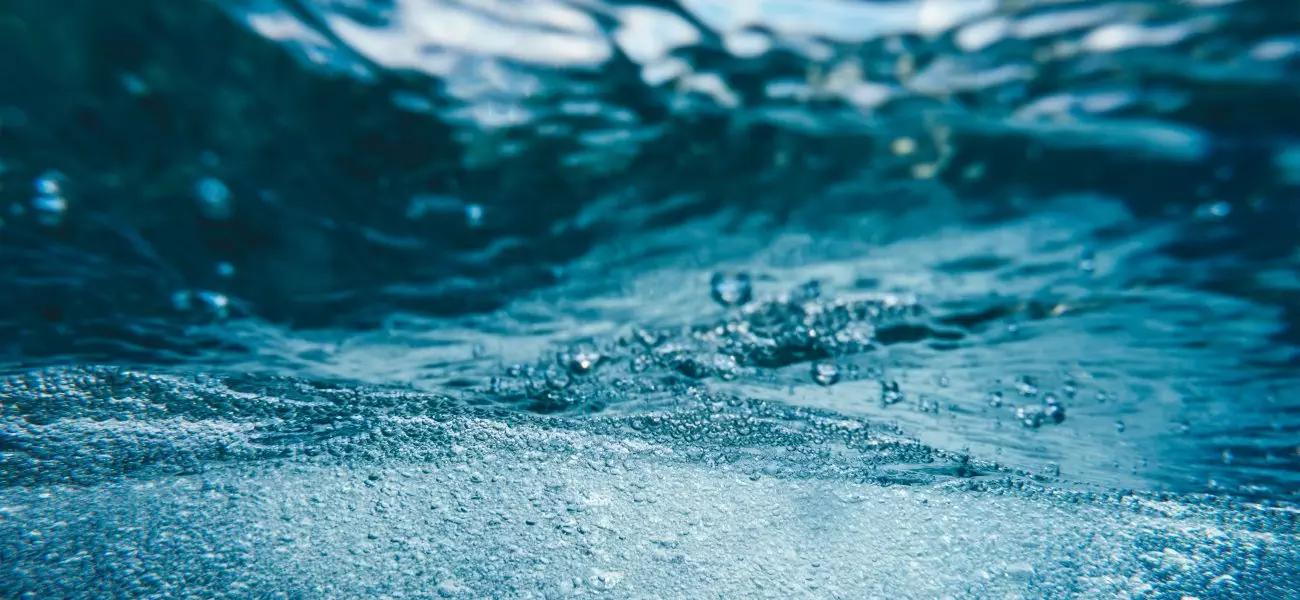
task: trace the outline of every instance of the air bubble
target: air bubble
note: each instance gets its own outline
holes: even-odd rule
[[[482,225],[484,216],[484,209],[482,205],[476,204],[470,204],[465,207],[465,214],[467,225],[472,228],[477,228]]]
[[[200,180],[195,187],[195,192],[202,214],[206,217],[213,220],[225,220],[231,216],[231,194],[229,188],[221,181],[215,178],[208,177]]]
[[[38,223],[48,227],[54,227],[60,225],[64,220],[69,205],[64,193],[66,179],[60,171],[50,170],[39,176],[34,183],[35,195],[31,201],[31,207],[35,213]]]
[[[197,295],[198,300],[208,308],[216,317],[224,319],[228,317],[230,304],[228,297],[220,293],[208,291],[199,291]]]
[[[730,307],[742,305],[751,301],[753,296],[752,287],[752,277],[746,273],[724,273],[720,272],[713,275],[710,282],[710,292],[713,300],[723,306]]]
[[[40,175],[34,182],[35,191],[38,195],[49,196],[61,196],[64,192],[64,187],[66,179],[62,173],[56,170],[49,170]]]
[[[1049,394],[1044,400],[1043,413],[1047,419],[1056,424],[1062,423],[1065,419],[1065,408],[1059,402],[1055,396]]]
[[[1089,274],[1096,270],[1096,260],[1095,253],[1090,249],[1086,248],[1081,251],[1077,265],[1079,270]]]
[[[881,403],[887,406],[896,404],[903,401],[905,397],[901,390],[898,381],[881,381]]]
[[[1199,206],[1196,215],[1203,219],[1221,219],[1230,215],[1232,211],[1232,205],[1225,201],[1218,201]]]
[[[812,378],[818,384],[824,386],[829,386],[838,382],[840,378],[840,371],[837,365],[831,361],[821,361],[813,364],[812,369]]]
[[[595,349],[588,347],[582,347],[571,353],[563,354],[559,357],[559,362],[565,366],[572,375],[585,375],[590,373],[600,362],[602,357]]]
[[[1022,406],[1017,409],[1016,417],[1026,428],[1038,428],[1045,422],[1046,418],[1042,408],[1037,406]]]
[[[206,308],[215,318],[224,319],[229,316],[230,302],[229,298],[223,294],[211,291],[195,291],[183,290],[174,293],[171,298],[173,308],[178,311],[189,311],[201,307]]]

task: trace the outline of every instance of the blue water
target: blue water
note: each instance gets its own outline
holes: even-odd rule
[[[611,0],[0,0],[0,597],[255,597],[1300,598],[1300,104],[1300,10],[1278,1]]]

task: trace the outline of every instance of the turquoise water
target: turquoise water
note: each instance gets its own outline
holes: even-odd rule
[[[1300,251],[1300,120],[1300,13],[1278,2],[711,1],[263,0],[96,2],[0,1],[0,453],[0,595],[7,597],[353,597],[1298,598],[1296,496],[1300,488]]]

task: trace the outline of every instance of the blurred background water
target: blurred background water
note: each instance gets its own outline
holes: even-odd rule
[[[865,424],[1067,488],[1200,493],[1285,504],[1300,490],[1300,9],[1274,0],[1097,1],[1043,0],[125,0],[0,0],[0,356],[6,379],[4,457],[10,482],[27,481],[73,444],[105,434],[101,421],[154,418],[125,406],[77,404],[76,384],[110,387],[118,368],[188,378],[203,372],[245,392],[275,388],[287,379],[433,394],[455,405],[576,420],[612,417],[636,424],[699,396],[756,401]],[[282,410],[259,414],[257,442],[304,434]],[[166,412],[230,425],[253,415],[169,404]],[[72,463],[50,480],[83,475],[88,466]],[[157,453],[131,464],[168,463]]]

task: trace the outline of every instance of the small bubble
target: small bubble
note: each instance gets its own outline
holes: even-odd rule
[[[1230,215],[1232,208],[1231,204],[1225,201],[1216,201],[1197,208],[1197,216],[1204,219],[1221,219]]]
[[[178,311],[188,311],[200,306],[204,307],[210,311],[213,316],[219,319],[223,319],[229,316],[230,301],[228,297],[221,293],[210,291],[196,291],[182,290],[172,294],[171,299],[173,308]]]
[[[588,347],[582,347],[571,353],[559,356],[559,362],[564,365],[572,375],[585,375],[591,372],[601,361],[602,357],[595,349]]]
[[[64,220],[69,204],[65,196],[66,177],[60,172],[56,170],[48,170],[37,177],[33,184],[35,194],[30,203],[39,223],[48,227],[54,227],[60,225]],[[21,207],[16,206],[20,211]]]
[[[710,293],[714,301],[725,307],[732,307],[745,304],[752,300],[752,280],[750,275],[746,273],[738,273],[732,274],[719,272],[713,275],[710,282]]]
[[[203,215],[212,220],[224,220],[229,218],[231,214],[231,194],[228,187],[221,181],[215,178],[208,177],[200,180],[195,187],[195,192],[200,204],[200,209]]]
[[[230,303],[228,297],[221,293],[208,291],[201,291],[196,294],[198,300],[208,307],[216,317],[224,319],[228,316],[229,308]]]
[[[218,276],[228,279],[233,277],[235,274],[235,268],[230,262],[218,262],[216,266],[216,272]]]
[[[1015,385],[1018,392],[1023,396],[1033,396],[1037,395],[1039,390],[1036,382],[1031,376],[1025,376],[1018,379]]]
[[[1051,403],[1043,405],[1042,412],[1043,416],[1056,424],[1060,424],[1065,420],[1066,416],[1064,407],[1058,403]]]
[[[989,392],[988,399],[988,405],[994,408],[1000,408],[1003,404],[1004,394],[1000,391]]]
[[[918,399],[917,407],[920,412],[938,414],[940,411],[940,405],[938,401],[930,398],[922,394]]]
[[[1095,254],[1091,249],[1086,248],[1081,251],[1077,265],[1079,270],[1088,273],[1092,273],[1096,269]]]
[[[1125,423],[1121,420],[1116,420],[1115,425],[1117,433],[1124,433],[1126,429]]]
[[[1044,422],[1046,418],[1043,409],[1037,406],[1022,406],[1017,409],[1016,417],[1025,427],[1035,429],[1040,427]]]
[[[941,375],[937,381],[937,385],[942,388],[948,388],[951,384],[951,379],[946,375]]]
[[[482,205],[476,204],[468,204],[465,208],[465,214],[467,225],[472,228],[477,228],[481,226],[484,218],[484,209]]]
[[[39,176],[34,183],[35,192],[39,195],[48,196],[59,196],[63,194],[66,181],[66,177],[59,171],[55,170],[48,170]]]
[[[903,401],[905,397],[901,391],[898,382],[890,380],[891,381],[881,381],[881,403],[887,406],[896,404]]]
[[[824,386],[829,386],[838,382],[840,378],[840,371],[837,365],[832,361],[820,361],[813,364],[812,369],[812,378],[818,384]]]

